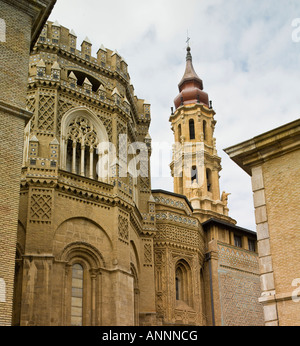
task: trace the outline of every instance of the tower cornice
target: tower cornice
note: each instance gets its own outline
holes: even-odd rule
[[[185,115],[185,112],[189,112],[193,111],[197,112],[197,115],[203,115],[209,117],[211,117],[215,115],[216,113],[213,108],[211,108],[204,104],[196,103],[195,104],[183,105],[177,108],[173,114],[169,117],[169,121],[171,122],[173,121],[179,116]]]

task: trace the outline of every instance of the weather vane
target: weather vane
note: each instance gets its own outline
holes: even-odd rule
[[[189,43],[190,39],[188,33],[188,29],[187,31],[187,39],[186,44],[187,42],[187,47],[189,47]]]

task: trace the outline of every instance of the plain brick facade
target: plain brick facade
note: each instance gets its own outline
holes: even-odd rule
[[[6,35],[5,42],[0,42],[1,69],[0,67],[0,96],[1,100],[0,109],[1,118],[0,141],[0,172],[1,178],[0,183],[1,187],[0,208],[0,277],[4,279],[6,285],[5,302],[0,303],[0,325],[10,325],[12,313],[13,295],[15,252],[16,252],[16,236],[18,215],[19,197],[19,186],[21,171],[23,140],[23,131],[25,124],[25,119],[15,116],[21,109],[25,109],[26,92],[28,69],[29,51],[31,36],[31,26],[30,17],[6,3],[1,2],[1,17],[5,20],[6,26]]]
[[[1,292],[2,298],[0,305],[0,325],[10,325],[12,319],[14,275],[19,202],[20,181],[24,138],[24,127],[31,115],[26,109],[26,95],[28,72],[28,66],[30,47],[32,43],[32,33],[44,23],[37,24],[36,17],[40,13],[40,19],[44,17],[46,7],[50,2],[46,1],[38,8],[30,1],[18,2],[6,0],[0,2],[1,9],[0,16],[2,24],[1,28],[5,27],[5,33],[1,36],[0,49],[0,115],[1,119],[0,138],[0,185],[1,189],[0,204],[0,277],[3,283],[2,288],[6,292]]]
[[[300,121],[297,120],[258,136],[250,140],[225,150],[234,161],[252,177],[252,186],[257,227],[259,262],[260,262],[261,294],[260,301],[264,306],[265,326],[300,326],[299,288],[300,264],[300,217],[299,213],[300,193],[300,181],[299,177],[300,167]]]

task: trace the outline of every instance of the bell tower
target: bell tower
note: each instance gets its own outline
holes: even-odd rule
[[[198,214],[201,222],[213,217],[224,219],[230,222],[234,222],[228,215],[227,199],[228,195],[224,191],[220,195],[219,176],[221,169],[221,158],[217,155],[216,144],[214,133],[216,122],[214,118],[215,113],[213,109],[207,93],[203,91],[203,83],[195,71],[192,62],[191,48],[188,45],[186,59],[186,68],[182,79],[179,84],[179,93],[174,100],[175,110],[172,107],[172,113],[170,117],[171,126],[174,134],[175,143],[173,147],[173,157],[170,165],[172,176],[174,179],[174,192],[180,194],[187,196],[192,205],[194,212]]]

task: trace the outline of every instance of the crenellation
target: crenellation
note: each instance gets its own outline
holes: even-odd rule
[[[38,43],[46,48],[50,50],[57,50],[61,51],[62,55],[73,57],[80,60],[85,65],[87,64],[94,68],[105,71],[108,74],[115,72],[123,79],[128,81],[129,77],[127,69],[127,64],[117,51],[110,50],[101,45],[97,53],[97,57],[92,57],[91,52],[92,44],[87,36],[81,44],[81,49],[77,50],[77,37],[73,30],[69,31],[68,29],[61,26],[57,23],[48,22],[45,28],[42,32],[39,38]],[[36,50],[39,47],[35,47]]]
[[[150,111],[144,114],[144,110],[139,110],[140,116],[137,116],[137,107],[140,102],[134,94],[134,89],[130,82],[127,64],[117,51],[113,51],[101,45],[97,53],[97,58],[90,57],[92,44],[87,37],[82,43],[80,51],[76,49],[76,35],[73,30],[69,31],[58,23],[47,22],[45,27],[35,48],[35,53],[30,60],[30,66],[29,83],[34,83],[38,81],[45,83],[55,83],[59,86],[72,89],[83,96],[89,97],[93,100],[109,105],[113,105],[129,116],[131,106],[133,111],[132,114],[140,121],[150,123]],[[79,71],[84,71],[87,75],[83,80],[78,77]],[[85,78],[92,84],[92,88],[84,82]],[[45,66],[39,66],[41,60],[44,62]],[[94,83],[89,76],[95,78]],[[59,68],[52,67],[58,64]],[[113,92],[117,89],[118,93]],[[72,50],[72,54],[68,53]],[[101,74],[100,80],[99,73]]]

